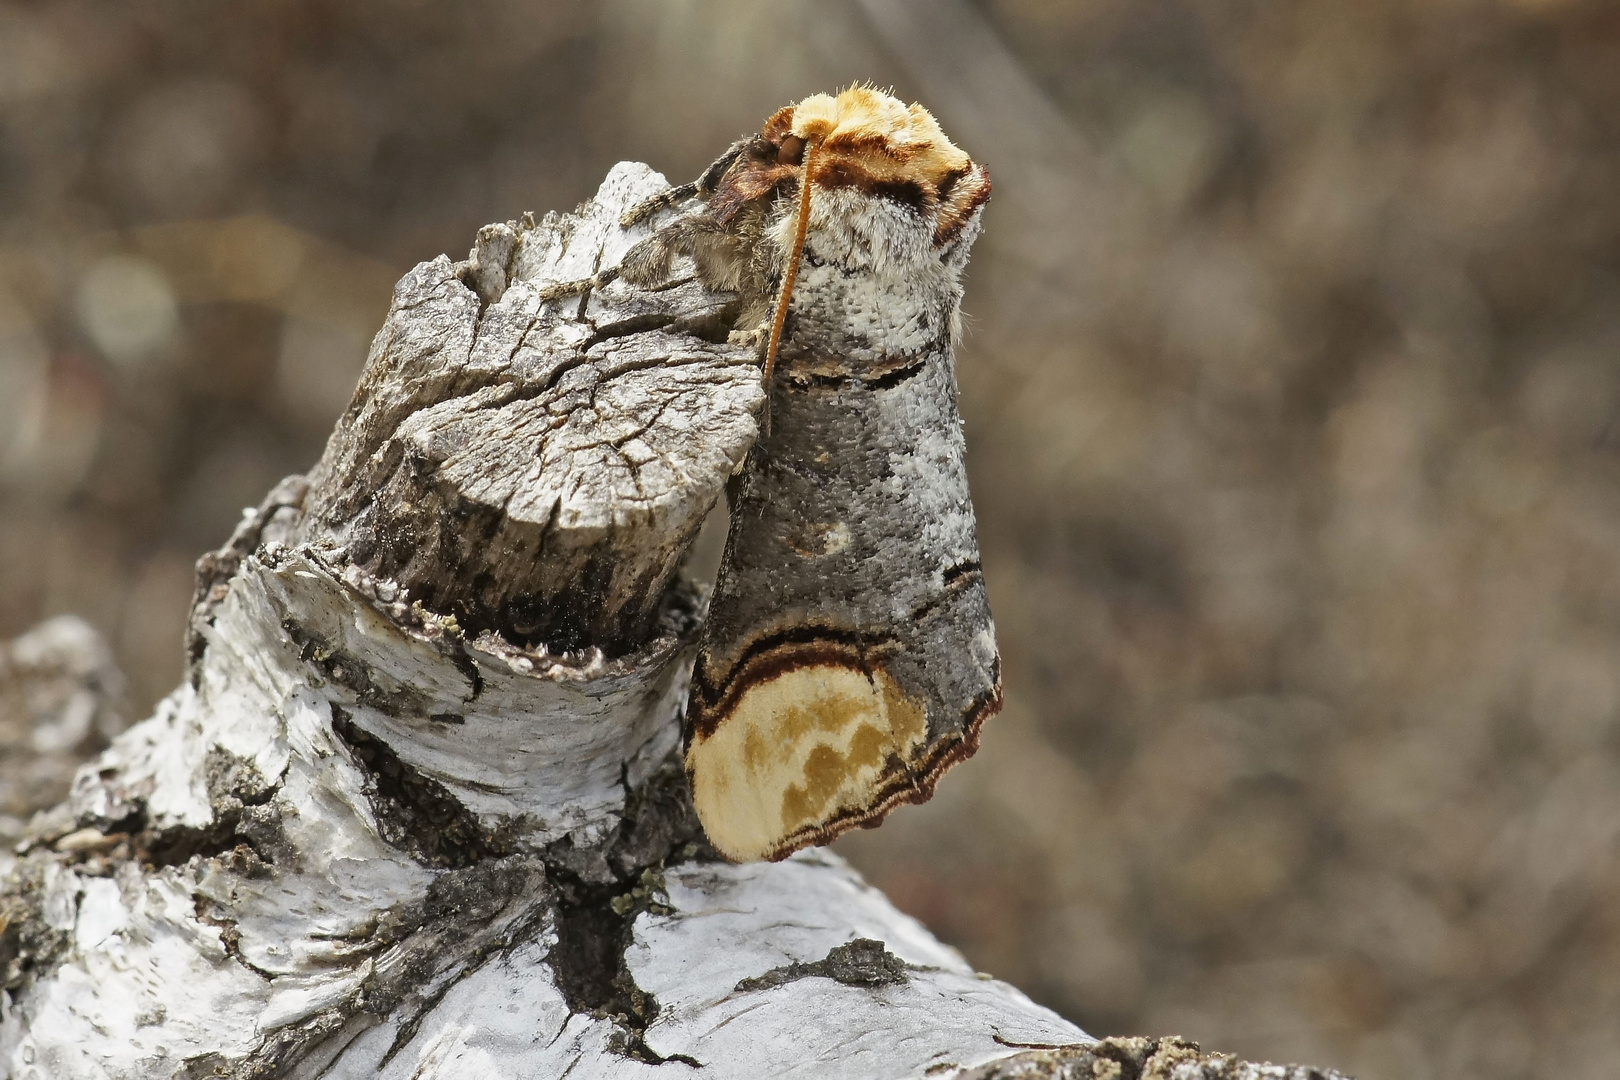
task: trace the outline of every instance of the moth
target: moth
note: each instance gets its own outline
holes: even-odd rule
[[[768,396],[762,434],[728,489],[730,531],[698,649],[684,724],[685,760],[696,809],[712,844],[733,861],[776,860],[858,826],[874,827],[897,804],[926,801],[944,771],[976,750],[980,727],[1001,705],[1000,665],[977,545],[956,396],[953,349],[960,335],[961,279],[991,186],[986,170],[948,140],[929,111],[864,86],[833,95],[818,94],[775,112],[758,133],[738,140],[694,182],[673,188],[626,213],[624,224],[691,204],[590,284],[621,277],[648,286],[668,276],[675,255],[690,256],[703,283],[740,296],[739,331],[759,344]]]

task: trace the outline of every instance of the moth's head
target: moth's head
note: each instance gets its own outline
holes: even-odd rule
[[[858,85],[836,95],[816,94],[776,112],[766,123],[761,135],[778,149],[778,161],[784,164],[801,164],[806,145],[818,146],[818,172],[847,173],[851,181],[859,179],[878,184],[913,184],[936,191],[944,184],[967,173],[973,161],[947,138],[932,115],[921,104],[906,105],[889,95]]]
[[[826,189],[848,189],[907,205],[927,214],[938,212],[937,240],[950,240],[989,197],[989,175],[945,135],[933,115],[919,103],[909,105],[870,87],[854,86],[836,95],[815,94],[774,114],[765,124],[760,135],[774,151],[778,166],[801,167],[808,148],[813,147],[813,184]]]
[[[730,168],[710,199],[711,211],[724,223],[748,205],[772,198],[792,182],[802,180],[807,151],[811,159],[812,185],[819,189],[851,191],[912,209],[932,223],[932,245],[941,248],[960,237],[990,195],[989,173],[947,138],[932,115],[919,104],[907,105],[880,91],[858,85],[835,95],[817,94],[777,111]]]

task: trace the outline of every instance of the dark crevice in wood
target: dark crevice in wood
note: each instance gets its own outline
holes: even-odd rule
[[[866,938],[857,938],[843,945],[835,947],[822,960],[805,963],[797,962],[773,969],[759,976],[743,979],[736,984],[735,993],[746,993],[772,989],[803,978],[818,977],[827,978],[847,986],[867,988],[900,984],[907,980],[912,966],[890,952],[882,941]]]
[[[463,644],[464,636],[454,642],[455,646],[450,655],[451,662],[469,681],[471,688],[468,703],[474,702],[482,695],[484,687],[482,676],[476,663],[467,653]],[[461,717],[456,717],[450,722],[459,723],[463,722]],[[435,714],[434,719],[453,714]]]
[[[102,827],[109,835],[128,832],[133,856],[148,867],[182,866],[195,857],[220,858],[234,871],[247,876],[266,876],[279,858],[285,858],[288,850],[278,809],[268,805],[278,787],[267,782],[253,765],[217,745],[209,750],[203,770],[213,816],[208,826],[183,826],[155,829],[149,825],[145,807],[140,805],[122,820]]]
[[[702,1063],[684,1054],[660,1055],[645,1043],[645,1032],[661,1010],[656,998],[637,986],[624,958],[633,940],[633,921],[642,911],[661,909],[655,897],[663,878],[653,870],[643,873],[644,885],[626,892],[622,884],[592,885],[564,870],[553,870],[560,896],[555,915],[556,940],[547,961],[571,1012],[612,1020],[616,1027],[608,1042],[609,1050],[624,1057],[654,1065],[677,1063],[700,1068]]]
[[[73,928],[62,929],[46,921],[43,909],[48,881],[47,864],[41,861],[23,861],[11,873],[7,893],[0,901],[0,981],[0,988],[12,992],[32,981],[44,978],[54,971],[73,945]]]
[[[242,956],[240,948],[240,932],[236,922],[222,905],[202,895],[195,895],[193,899],[195,915],[199,922],[219,929],[220,941],[226,955],[240,965],[268,983],[274,979],[274,974],[255,965]]]
[[[557,942],[547,958],[572,1013],[614,1018],[622,1024],[643,1029],[658,1013],[654,999],[637,988],[625,969],[622,955],[631,942],[632,913],[615,905],[623,889],[619,882],[595,886],[562,869],[552,871],[561,895],[556,916]]]
[[[606,862],[621,881],[633,881],[650,868],[660,868],[671,862],[715,861],[721,858],[708,844],[693,804],[688,778],[680,755],[674,755],[638,788],[628,791],[626,809],[617,834],[606,853]]]
[[[143,831],[136,836],[134,854],[144,865],[154,868],[184,865],[194,857],[211,858],[226,858],[232,868],[258,872],[258,857],[251,844],[239,843],[237,835],[238,814],[229,814],[222,817],[218,816],[206,827],[179,827],[161,830]]]
[[[750,306],[740,297],[712,310],[678,319],[667,328],[671,332],[683,332],[712,344],[728,344],[730,332],[752,328],[740,325]]]
[[[660,311],[635,315],[602,325],[598,325],[592,335],[579,347],[582,355],[592,347],[604,341],[663,329],[675,321],[675,316]],[[553,385],[557,379],[547,381]]]
[[[482,860],[510,854],[510,847],[480,827],[476,816],[451,795],[444,786],[402,761],[393,749],[355,724],[350,713],[334,703],[331,707],[333,731],[348,747],[367,777],[366,793],[371,803],[381,839],[426,865],[449,869],[464,868]]]
[[[312,665],[328,680],[353,692],[360,703],[396,717],[425,716],[428,710],[427,700],[419,691],[403,686],[392,689],[385,687],[369,666],[355,657],[333,647],[322,638],[290,618],[284,618],[281,624],[283,630],[298,649],[299,659]]]
[[[700,1063],[685,1055],[659,1055],[644,1043],[645,1030],[660,1012],[657,1000],[637,986],[625,960],[636,916],[645,911],[668,913],[670,909],[660,900],[664,888],[663,867],[667,862],[719,858],[703,839],[682,765],[673,758],[631,794],[619,830],[602,852],[576,851],[568,841],[554,847],[548,858],[548,871],[559,892],[556,914],[557,942],[547,959],[571,1011],[615,1021],[616,1029],[609,1048],[626,1057],[653,1065],[677,1062],[699,1068]]]
[[[370,801],[381,839],[426,865],[451,869],[467,867],[482,860],[510,854],[510,846],[480,826],[476,817],[438,783],[401,760],[392,748],[357,725],[348,711],[333,703],[331,707],[333,732],[345,743],[368,778],[365,793]]]

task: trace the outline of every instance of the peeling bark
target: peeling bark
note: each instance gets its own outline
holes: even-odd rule
[[[429,261],[402,279],[354,400],[311,474],[279,484],[222,549],[201,560],[186,683],[78,774],[67,802],[35,819],[0,895],[5,992],[0,1053],[9,1077],[284,1077],[979,1076],[1250,1077],[1173,1042],[1117,1053],[1008,986],[979,974],[827,852],[805,851],[779,864],[729,865],[704,842],[679,761],[679,727],[703,596],[677,573],[687,545],[755,438],[762,397],[752,349],[725,343],[734,298],[681,279],[661,290],[616,283],[567,300],[542,299],[546,284],[591,276],[646,233],[615,224],[625,208],[665,186],[643,165],[620,165],[578,214],[486,227],[468,262]]]

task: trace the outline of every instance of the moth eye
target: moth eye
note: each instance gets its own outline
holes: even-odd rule
[[[778,150],[777,159],[780,165],[796,165],[802,162],[806,141],[796,136],[788,135],[783,140]]]

